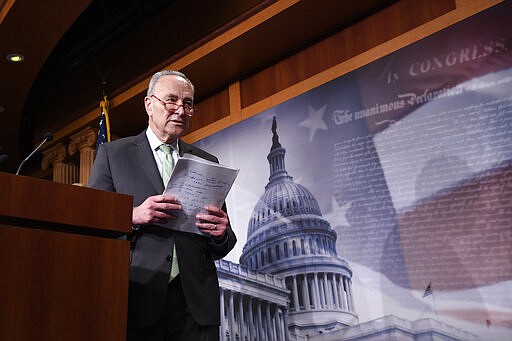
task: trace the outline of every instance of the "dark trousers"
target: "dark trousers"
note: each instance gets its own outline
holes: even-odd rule
[[[154,325],[141,328],[128,326],[127,335],[127,341],[219,341],[219,326],[201,326],[196,323],[192,317],[187,306],[182,290],[180,277],[178,276],[169,284],[167,293],[165,309],[163,314]]]

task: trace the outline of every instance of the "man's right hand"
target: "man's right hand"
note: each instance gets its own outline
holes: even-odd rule
[[[175,210],[182,210],[181,206],[175,197],[167,197],[163,195],[156,195],[147,198],[141,205],[133,208],[132,215],[132,225],[141,225],[159,223],[164,224],[170,219],[177,218],[168,212]]]

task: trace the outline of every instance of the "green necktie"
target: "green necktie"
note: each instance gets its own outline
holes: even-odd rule
[[[167,145],[162,144],[159,148],[165,153],[165,157],[163,161],[162,168],[162,179],[165,187],[169,181],[174,165],[174,160],[172,156],[172,147]],[[173,253],[171,263],[169,278],[169,283],[179,274],[179,268],[177,254],[175,246],[173,244]]]
[[[173,150],[171,146],[165,145],[163,144],[159,147],[161,151],[165,153],[165,157],[163,161],[162,168],[162,178],[164,186],[167,186],[167,184],[170,178],[174,165],[174,160],[172,156],[172,152]]]

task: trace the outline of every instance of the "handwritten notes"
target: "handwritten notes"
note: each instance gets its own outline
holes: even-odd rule
[[[196,214],[203,210],[204,207],[210,205],[221,207],[238,174],[238,169],[231,168],[199,158],[191,156],[186,156],[179,159],[176,164],[167,187],[164,192],[164,195],[175,196],[183,207],[181,211],[171,212],[178,217],[168,222],[164,227],[181,231],[202,234],[195,225],[196,218]]]

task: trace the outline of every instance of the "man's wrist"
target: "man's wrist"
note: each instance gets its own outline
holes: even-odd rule
[[[226,242],[228,238],[228,233],[226,232],[225,234],[218,238],[214,237],[212,237],[212,240],[217,244],[222,244]]]

